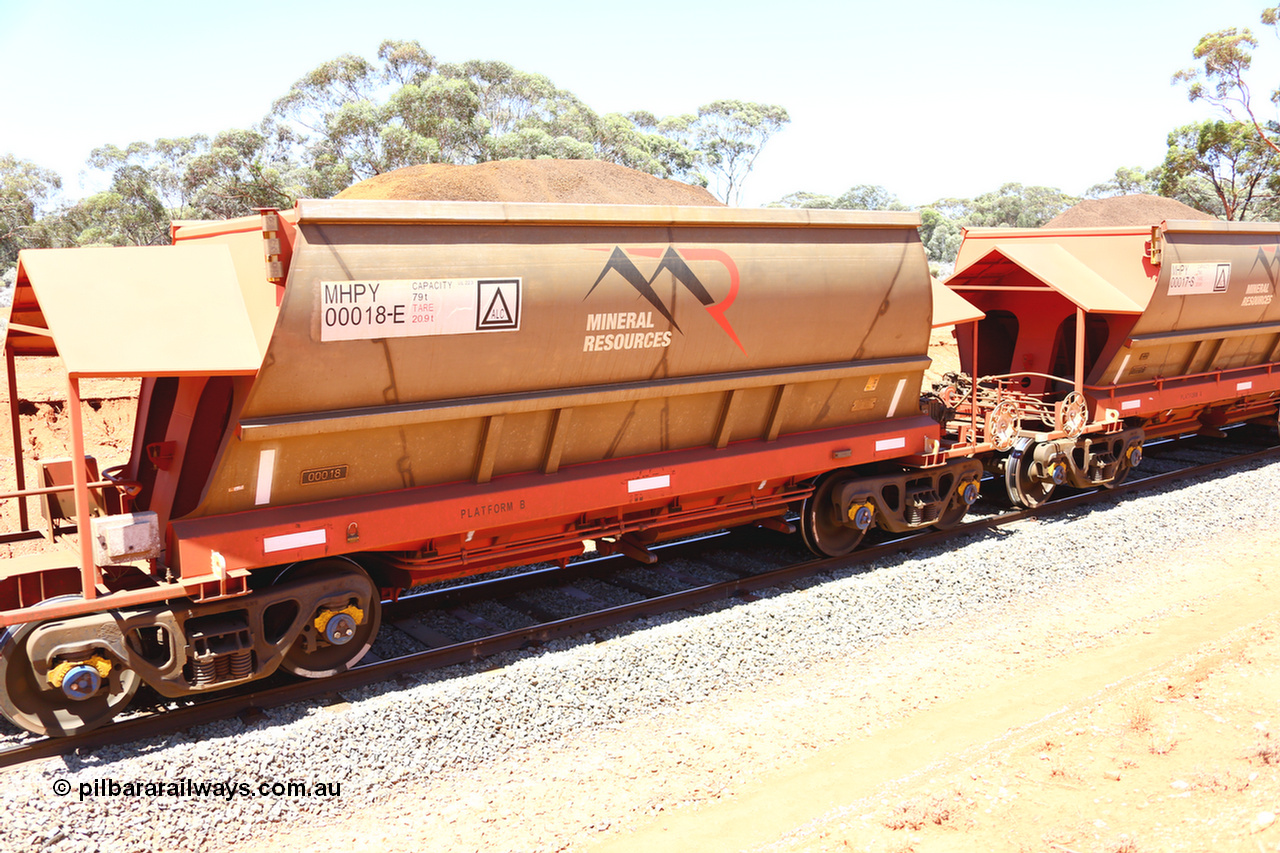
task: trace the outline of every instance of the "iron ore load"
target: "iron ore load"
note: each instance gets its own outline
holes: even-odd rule
[[[18,422],[15,356],[60,356],[67,372],[71,457],[39,460],[29,487],[15,428],[20,528],[4,540],[42,539],[39,550],[6,560],[0,576],[0,713],[29,732],[66,735],[107,723],[144,683],[170,699],[240,685],[283,669],[301,677],[326,677],[360,661],[379,630],[381,602],[416,584],[581,555],[585,542],[650,563],[655,541],[743,524],[796,533],[818,555],[848,555],[873,527],[898,532],[960,523],[987,474],[1008,501],[1034,506],[1060,486],[1112,486],[1140,461],[1144,438],[1276,417],[1280,320],[1272,301],[1280,229],[1172,222],[1148,229],[968,232],[949,290],[930,281],[915,213],[336,199],[219,223],[174,223],[172,247],[23,251],[5,343],[12,423]],[[130,458],[101,461],[85,456],[81,379],[143,376]],[[930,327],[958,325],[962,370],[921,397]],[[41,501],[43,525],[26,518],[26,499]]]

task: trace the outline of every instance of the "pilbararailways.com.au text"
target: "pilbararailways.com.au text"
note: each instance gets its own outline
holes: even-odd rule
[[[249,782],[232,780],[215,782],[187,779],[163,781],[143,781],[133,780],[122,782],[108,778],[76,783],[75,787],[67,779],[58,779],[53,784],[53,793],[64,797],[75,791],[81,801],[91,798],[106,797],[131,797],[144,798],[167,797],[192,798],[219,798],[230,801],[236,798],[275,797],[341,797],[341,782],[314,782],[282,781],[262,782],[256,785]]]

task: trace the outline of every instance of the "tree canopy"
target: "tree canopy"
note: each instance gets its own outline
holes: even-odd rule
[[[1269,90],[1270,109],[1259,103],[1250,82],[1254,52],[1261,44],[1250,28],[1230,27],[1203,35],[1191,53],[1197,64],[1174,73],[1172,82],[1185,85],[1189,101],[1211,104],[1225,119],[1189,124],[1175,129],[1168,135],[1168,151],[1158,179],[1161,192],[1175,196],[1197,208],[1229,220],[1272,218],[1278,211],[1275,195],[1280,187],[1277,172],[1280,160],[1280,122],[1275,109],[1280,106],[1280,85]],[[1262,9],[1260,23],[1280,37],[1280,5]]]
[[[1257,104],[1248,80],[1253,58],[1252,51],[1259,46],[1259,41],[1250,29],[1232,27],[1209,33],[1201,37],[1192,54],[1198,64],[1179,71],[1173,77],[1174,82],[1186,84],[1189,100],[1206,102],[1213,105],[1234,122],[1244,122],[1252,126],[1262,142],[1278,152],[1277,141],[1280,137],[1280,126],[1274,118],[1259,117]],[[1280,7],[1266,7],[1260,15],[1260,22],[1280,35]],[[1280,104],[1280,87],[1271,91],[1269,100],[1274,104]]]
[[[54,172],[11,156],[0,157],[0,273],[12,265],[20,248],[55,245],[143,245],[167,242],[172,219],[220,219],[243,215],[256,207],[289,207],[300,197],[329,198],[357,181],[405,166],[426,163],[470,164],[509,158],[601,159],[655,175],[711,188],[724,202],[735,202],[766,143],[790,121],[782,106],[729,99],[715,100],[692,113],[661,118],[646,110],[601,114],[542,74],[520,70],[502,61],[441,62],[417,41],[386,40],[378,48],[374,60],[348,53],[320,64],[297,79],[256,125],[185,137],[100,146],[92,151],[86,167],[105,178],[106,188],[85,198],[55,205],[62,181]]]
[[[58,175],[31,162],[8,155],[0,155],[0,273],[16,263],[17,253],[22,247],[48,245],[47,233],[42,235],[41,214],[61,185],[61,180]]]
[[[505,62],[476,60],[441,64],[416,41],[384,41],[374,63],[350,54],[325,62],[295,82],[288,93],[276,101],[266,123],[287,127],[295,140],[306,195],[325,196],[353,182],[415,163],[473,163],[514,158],[601,159],[661,177],[711,187],[723,201],[734,202],[766,142],[790,121],[784,107],[738,100],[718,100],[699,108],[697,113],[660,119],[647,111],[599,114],[571,92],[560,88],[544,75],[522,71]]]
[[[1054,188],[1007,183],[996,190],[970,199],[944,198],[918,208],[921,218],[921,239],[933,272],[938,275],[948,274],[956,259],[964,227],[1038,227],[1080,200]],[[807,191],[792,193],[775,202],[775,206],[799,208],[878,210],[910,210],[895,194],[880,185],[858,184],[836,197]]]
[[[1159,186],[1163,195],[1187,198],[1194,207],[1230,221],[1268,217],[1275,210],[1274,191],[1280,165],[1280,154],[1259,137],[1252,125],[1246,122],[1211,120],[1179,127],[1168,135],[1168,151],[1161,173]]]

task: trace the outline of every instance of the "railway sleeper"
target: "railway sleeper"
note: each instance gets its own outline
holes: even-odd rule
[[[68,735],[102,725],[122,709],[142,682],[166,698],[177,698],[264,678],[280,668],[307,677],[323,677],[350,667],[366,653],[380,623],[380,594],[367,574],[354,563],[341,558],[289,566],[275,584],[238,598],[198,603],[180,601],[161,606],[123,609],[23,626],[24,630],[6,633],[2,670],[5,692],[0,698],[0,712],[13,723],[37,734]]]

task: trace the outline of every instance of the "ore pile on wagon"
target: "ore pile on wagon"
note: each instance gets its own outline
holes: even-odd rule
[[[9,536],[45,539],[46,549],[7,561],[0,575],[0,713],[29,731],[66,735],[108,722],[144,682],[166,698],[215,691],[285,671],[320,678],[359,662],[379,629],[381,602],[416,584],[579,555],[585,542],[650,563],[655,541],[740,524],[798,533],[816,554],[848,555],[873,527],[897,531],[957,524],[977,497],[984,467],[1001,475],[1009,499],[1034,505],[1060,485],[1111,485],[1139,461],[1144,437],[1275,416],[1280,323],[1270,299],[1278,230],[1178,223],[1139,230],[968,233],[949,292],[931,284],[914,214],[681,207],[331,199],[222,223],[176,223],[173,247],[24,251],[6,341],[12,402],[14,355],[60,356],[67,369],[72,457],[40,460],[32,488],[19,466],[16,496],[40,496],[45,518]],[[131,455],[124,461],[86,458],[78,393],[82,378],[143,376]],[[963,372],[919,402],[930,327],[959,324]],[[95,329],[138,330],[107,345]]]

